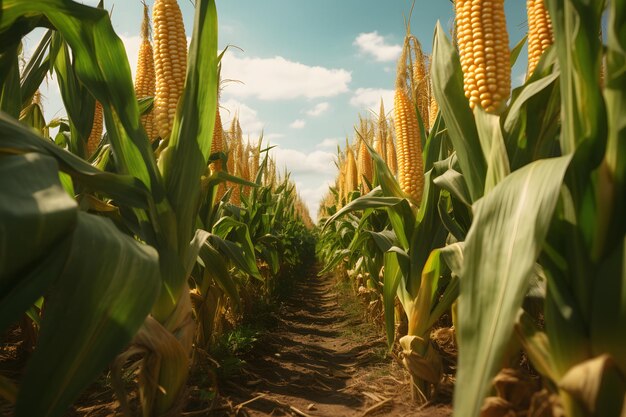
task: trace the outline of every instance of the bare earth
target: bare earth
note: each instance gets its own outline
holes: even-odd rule
[[[281,312],[278,326],[265,335],[253,352],[245,358],[246,364],[239,375],[222,387],[221,405],[215,408],[211,416],[358,416],[429,416],[440,417],[452,415],[450,405],[431,405],[421,409],[411,402],[408,379],[396,360],[385,355],[386,345],[383,335],[370,324],[364,322],[358,307],[348,301],[347,296],[338,293],[331,278],[319,278],[312,274],[307,280],[299,284]]]
[[[291,297],[282,305],[277,318],[278,324],[266,332],[243,359],[245,363],[235,375],[231,375],[219,384],[220,395],[212,401],[203,400],[197,395],[202,389],[202,384],[190,382],[188,401],[181,416],[234,417],[259,416],[322,416],[339,417],[362,416],[415,416],[444,417],[451,416],[450,404],[429,405],[420,408],[411,401],[408,378],[397,359],[387,354],[385,338],[379,329],[364,319],[364,309],[358,300],[338,289],[332,278],[315,276],[315,272],[309,272],[306,279],[298,283]],[[119,404],[106,380],[93,383],[66,415],[70,417],[103,417],[122,416]],[[24,364],[15,354],[16,343],[4,342],[0,354],[0,370],[18,379],[19,371],[8,373],[11,369]],[[0,400],[0,416],[12,416],[12,406]],[[131,393],[131,403],[138,416],[136,393]],[[211,373],[197,368],[195,375],[207,376]]]

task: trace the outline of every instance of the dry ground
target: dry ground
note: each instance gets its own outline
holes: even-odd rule
[[[209,416],[325,416],[340,417],[373,415],[388,416],[450,416],[450,406],[436,405],[420,410],[411,402],[408,379],[396,361],[386,354],[385,338],[373,325],[363,322],[363,308],[339,290],[331,278],[320,278],[311,273],[307,280],[299,283],[292,296],[282,307],[278,325],[263,336],[259,343],[245,358],[246,364],[238,376],[229,380],[222,389],[221,404]]]
[[[212,386],[216,381],[214,375],[199,368],[194,369],[189,388],[189,400],[181,416],[231,417],[262,416],[322,416],[339,417],[362,416],[421,416],[444,417],[452,415],[450,405],[430,405],[421,409],[411,402],[408,378],[397,359],[387,354],[385,339],[380,329],[364,320],[365,310],[348,289],[337,284],[329,277],[317,277],[314,270],[307,273],[307,277],[299,282],[291,295],[281,306],[276,317],[276,324],[264,332],[243,357],[235,372],[218,382],[220,394],[210,399],[202,398],[203,386]],[[120,408],[105,375],[86,390],[76,404],[66,415],[70,417],[83,416],[93,417],[120,416]],[[24,358],[15,354],[21,336],[14,330],[0,344],[0,372],[18,380]],[[12,406],[0,400],[0,416],[12,416]],[[132,392],[130,401],[138,415],[136,392]],[[198,381],[198,374],[205,377],[203,384]]]

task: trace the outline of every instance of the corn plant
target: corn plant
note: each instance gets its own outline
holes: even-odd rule
[[[21,37],[36,27],[46,24],[55,28],[57,40],[49,53],[60,82],[65,105],[77,110],[70,110],[70,143],[76,143],[75,152],[86,157],[85,145],[96,100],[102,105],[108,138],[119,174],[115,175],[102,172],[59,148],[30,134],[31,141],[17,141],[19,126],[4,129],[2,148],[12,153],[34,152],[53,157],[63,170],[72,176],[75,183],[112,198],[122,207],[122,222],[143,241],[156,248],[159,254],[159,272],[152,275],[159,282],[160,291],[141,291],[152,312],[133,341],[133,349],[145,354],[141,390],[144,415],[160,415],[177,406],[188,371],[187,365],[193,336],[193,321],[189,321],[191,310],[187,286],[187,278],[194,263],[202,235],[195,236],[195,220],[200,192],[200,177],[207,167],[214,117],[216,104],[216,96],[207,92],[216,91],[217,69],[216,22],[215,5],[211,2],[198,2],[185,91],[166,146],[162,151],[158,169],[145,132],[139,121],[139,111],[122,43],[114,33],[107,12],[66,1],[48,2],[3,2],[0,32],[5,41],[3,49],[7,72],[15,73],[16,53]],[[63,349],[67,362],[55,359],[49,378],[39,379],[39,386],[25,378],[17,399],[16,415],[58,415],[136,331],[132,326],[113,348],[91,359],[88,348],[94,345],[83,338],[76,338],[76,350]],[[20,88],[19,79],[3,76],[5,90]],[[7,94],[2,109],[18,109],[20,103],[11,103]],[[50,382],[61,377],[72,381],[69,388],[64,384]],[[59,388],[43,392],[43,382]],[[74,101],[73,92],[88,103]],[[13,126],[6,115],[2,125]],[[82,111],[88,116],[72,116]],[[50,357],[44,348],[41,354]],[[32,402],[30,395],[40,399]],[[83,90],[73,91],[78,86]]]
[[[618,67],[623,63],[623,36],[616,28],[623,24],[624,7],[612,1],[609,7],[609,28],[605,55],[599,32],[604,2],[546,1],[554,34],[554,45],[544,50],[538,62],[533,62],[525,85],[513,91],[509,102],[481,96],[465,63],[477,59],[465,53],[478,50],[459,43],[459,55],[438,26],[435,35],[432,71],[434,90],[472,200],[473,221],[463,245],[457,244],[456,272],[461,276],[458,319],[459,361],[455,399],[455,416],[477,416],[493,379],[510,349],[514,332],[537,369],[547,378],[549,388],[558,393],[566,415],[618,415],[623,408],[623,337],[606,323],[622,323],[624,302],[614,289],[623,287],[623,251],[625,227],[623,219],[617,214],[624,202],[622,121],[619,116],[625,90]],[[545,284],[545,292],[540,291],[546,328],[537,327],[538,318],[522,308],[524,297],[537,279]],[[459,36],[464,36],[465,13],[460,1],[457,18]],[[608,59],[602,88],[601,73],[603,55]],[[493,26],[495,39],[502,35],[503,25]],[[478,31],[465,39],[477,39]]]
[[[430,340],[430,330],[439,317],[451,307],[458,291],[458,277],[452,274],[441,260],[441,254],[449,255],[444,248],[447,234],[453,232],[462,239],[464,233],[460,214],[458,222],[449,212],[451,206],[468,200],[464,196],[454,199],[444,186],[454,180],[444,176],[448,168],[456,165],[456,158],[448,156],[448,145],[443,121],[435,119],[429,135],[425,139],[423,156],[420,137],[425,137],[426,130],[417,106],[410,100],[406,81],[408,52],[420,49],[416,38],[408,35],[405,42],[405,50],[399,61],[395,106],[395,119],[398,153],[398,180],[396,180],[387,163],[370,147],[375,169],[374,188],[370,193],[355,199],[326,220],[325,227],[336,227],[348,221],[336,219],[358,212],[362,213],[354,221],[355,234],[350,245],[336,250],[329,267],[340,258],[349,255],[358,258],[352,251],[365,249],[365,242],[372,242],[374,256],[362,255],[378,261],[363,263],[371,265],[371,274],[377,279],[380,270],[384,264],[382,295],[388,344],[392,345],[395,338],[395,298],[399,299],[408,319],[407,335],[402,334],[400,340],[405,364],[412,377],[414,398],[422,402],[430,398],[439,384],[442,374],[441,360]],[[386,219],[374,229],[369,228],[380,221],[369,222],[371,216],[380,216],[379,210],[384,210]]]

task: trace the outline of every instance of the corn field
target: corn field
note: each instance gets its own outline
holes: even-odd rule
[[[216,1],[197,0],[189,45],[178,0],[158,0],[137,19],[141,40],[134,81],[124,46],[104,5],[90,7],[71,0],[1,0],[0,11],[0,344],[17,347],[16,360],[0,360],[0,413],[19,417],[68,415],[91,392],[109,391],[116,408],[111,416],[250,415],[244,406],[271,394],[263,393],[224,412],[212,398],[201,411],[189,409],[191,388],[216,394],[231,381],[216,382],[216,348],[230,332],[257,319],[259,305],[279,305],[283,289],[318,279],[344,282],[384,338],[385,363],[398,363],[416,416],[443,402],[453,416],[626,417],[626,1],[526,0],[528,34],[511,49],[503,0],[455,0],[451,32],[435,21],[431,56],[407,25],[395,71],[387,83],[394,87],[393,108],[358,116],[354,131],[336,151],[337,177],[323,196],[315,224],[293,178],[272,156],[273,145],[262,137],[245,140],[239,115],[223,126],[219,103],[224,89]],[[46,121],[40,89],[53,73],[64,105],[64,116]],[[511,71],[526,44],[529,51],[525,81],[513,89]],[[45,32],[31,57],[23,59],[23,39],[36,28]],[[358,415],[383,415],[394,399],[368,394],[379,402]],[[312,403],[306,412],[291,405],[283,415],[318,416]]]

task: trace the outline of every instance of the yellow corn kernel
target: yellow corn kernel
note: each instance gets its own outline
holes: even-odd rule
[[[88,157],[92,156],[97,149],[100,143],[102,137],[103,127],[103,109],[101,104],[96,99],[93,121],[93,125],[87,143],[87,155]]]
[[[218,152],[222,152],[225,150],[224,141],[224,134],[218,105],[216,109],[215,124],[211,145],[211,149],[210,153],[213,154]],[[216,201],[220,201],[226,191],[226,184],[221,181],[217,187],[216,196]],[[209,165],[211,174],[222,170],[222,160],[217,160]]]
[[[258,143],[256,147],[252,149],[252,157],[250,165],[250,180],[254,182],[255,181],[259,171],[260,159],[260,154],[262,143],[262,136],[261,136]]]
[[[383,102],[381,98],[381,101],[376,134],[375,149],[376,151],[383,160],[386,160],[387,147],[386,142],[388,129],[388,125],[386,117]]]
[[[164,139],[169,136],[175,116],[177,104],[183,91],[186,73],[187,57],[187,43],[181,10],[176,0],[155,0],[153,8],[154,40],[154,61],[156,80],[156,86],[154,106],[155,119],[159,136]]]
[[[424,186],[424,180],[423,165],[420,132],[417,118],[414,106],[410,101],[404,89],[397,87],[395,92],[394,101],[394,122],[398,147],[397,151],[398,181],[401,189],[413,199],[418,204],[420,203]]]
[[[410,51],[410,46],[412,41],[419,45],[416,39],[412,35],[407,35],[398,63],[394,99],[394,127],[397,144],[397,175],[400,188],[412,199],[414,203],[419,205],[422,196],[424,185],[424,176],[421,143],[421,134],[418,122],[416,107],[409,97],[407,85],[407,56]]]
[[[439,107],[435,97],[433,93],[432,82],[431,83],[430,91],[429,98],[430,96],[429,111],[429,123],[430,129],[432,129],[439,111]]]
[[[215,119],[215,123],[211,145],[210,153],[212,154],[224,151],[225,145],[224,147],[223,128],[221,118],[218,105],[216,109]],[[222,160],[218,160],[210,164],[210,168],[212,172],[216,172],[222,170],[221,161]]]
[[[345,190],[346,197],[353,191],[357,188],[358,183],[357,172],[357,167],[355,158],[354,153],[350,147],[348,147],[346,153],[346,167],[345,186],[344,190]]]
[[[396,150],[392,133],[390,128],[387,133],[386,144],[386,157],[385,161],[390,170],[393,175],[397,175],[398,168],[397,165],[397,159]]]
[[[490,113],[499,114],[503,109],[510,94],[511,84],[510,59],[509,41],[504,10],[504,0],[456,0],[455,6],[457,27],[456,34],[464,80],[464,90],[472,109],[479,105],[486,111]]]
[[[152,45],[150,39],[150,19],[148,11],[148,6],[144,3],[144,14],[141,31],[142,35],[142,40],[139,51],[136,74],[135,85],[135,93],[137,98],[154,97],[155,93],[155,78],[154,57]],[[141,122],[150,141],[153,141],[159,136],[154,121],[154,108],[149,112],[141,117]]]
[[[359,142],[357,159],[358,165],[358,181],[363,190],[363,192],[367,192],[371,191],[367,183],[372,183],[373,165],[372,159],[370,154],[363,139],[360,139]]]
[[[414,44],[414,52],[415,56],[412,63],[413,83],[413,97],[426,131],[429,131],[429,120],[428,116],[429,106],[429,78],[427,70],[427,57],[424,55],[419,42],[415,37],[411,37]]]
[[[345,190],[345,175],[346,167],[344,162],[339,161],[339,170],[337,178],[335,187],[337,191],[337,207],[340,208],[342,207],[344,198]]]
[[[240,163],[242,168],[240,170],[241,174],[241,178],[249,182],[251,178],[251,172],[250,168],[251,160],[250,156],[251,150],[249,143],[245,148],[245,150],[242,146],[242,158]],[[243,191],[244,195],[248,196],[250,192],[250,187],[246,186],[242,186]]]
[[[543,0],[527,0],[528,34],[528,64],[527,77],[531,76],[542,54],[553,42],[552,26],[551,21]]]
[[[32,101],[33,104],[36,104],[41,106],[41,93],[39,89],[37,89],[33,96]]]

